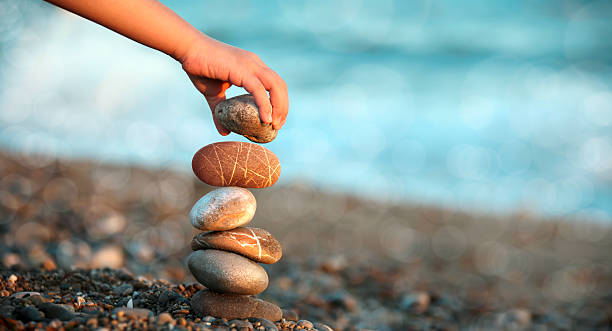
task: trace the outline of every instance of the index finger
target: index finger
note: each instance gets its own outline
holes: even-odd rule
[[[252,94],[259,109],[260,120],[264,123],[272,123],[272,108],[268,94],[263,84],[257,77],[253,76],[243,82],[243,86],[248,92]]]
[[[270,99],[272,107],[272,122],[274,129],[279,130],[284,123],[283,122],[287,115],[289,105],[287,87],[285,83],[276,72],[266,67],[258,76],[266,89],[270,92]]]

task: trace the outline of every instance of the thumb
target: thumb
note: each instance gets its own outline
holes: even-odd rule
[[[215,109],[218,104],[223,101],[226,100],[225,93],[215,96],[206,97],[206,99],[208,103],[212,113],[213,121],[217,130],[218,131],[220,135],[225,136],[229,135],[230,131],[227,129],[220,123],[215,114]]]

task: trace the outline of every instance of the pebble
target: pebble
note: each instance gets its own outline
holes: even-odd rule
[[[252,317],[247,319],[251,322],[256,329],[261,329],[262,326],[265,331],[278,331],[278,327],[271,321],[267,319],[263,318],[258,318]]]
[[[425,312],[429,306],[431,300],[430,295],[426,292],[421,291],[419,292],[411,293],[404,296],[400,304],[400,308],[403,310],[411,310],[419,314]]]
[[[215,249],[231,252],[242,255],[256,262],[270,264],[277,262],[282,257],[282,248],[280,244],[268,231],[259,228],[245,227],[241,227],[230,230],[200,233],[194,237],[191,243],[192,250]]]
[[[123,284],[117,287],[112,290],[113,292],[114,293],[121,296],[124,296],[132,294],[134,289],[132,285],[127,283],[125,284]]]
[[[233,319],[235,320],[230,320],[228,323],[230,328],[234,328],[238,330],[245,331],[252,331],[254,330],[254,326],[248,321],[243,320],[239,319]]]
[[[233,253],[212,249],[207,250],[199,250],[191,253],[187,261],[189,269],[196,279],[203,285],[210,289],[218,292],[251,295],[259,294],[267,288],[268,284],[268,276],[265,270],[258,264],[242,256]]]
[[[120,246],[114,245],[110,245],[103,247],[94,253],[90,264],[91,268],[104,268],[102,267],[119,268],[124,265],[124,254],[123,250]]]
[[[215,116],[224,127],[231,131],[242,135],[253,142],[262,143],[266,143],[274,140],[278,132],[273,128],[272,124],[266,124],[261,122],[258,108],[255,102],[255,98],[250,94],[245,94],[222,101],[215,107]]]
[[[307,320],[300,320],[297,322],[297,326],[307,330],[311,330],[314,326],[313,323]]]
[[[161,313],[157,318],[157,324],[159,325],[163,325],[167,323],[175,324],[175,322],[173,318],[169,313],[165,312],[163,313]]]
[[[273,321],[277,321],[281,319],[282,315],[280,308],[274,304],[249,296],[217,293],[207,290],[201,290],[194,294],[191,300],[192,311],[199,316],[214,316],[219,318],[234,319],[242,319],[252,317],[261,318]]]
[[[299,317],[297,313],[293,310],[282,309],[282,316],[284,319],[297,322],[299,319]]]
[[[197,229],[205,231],[214,231],[229,230],[249,223],[252,219],[256,210],[256,201],[254,196],[249,190],[238,187],[223,187],[209,192],[197,201],[191,210],[190,215],[191,224]]]
[[[112,314],[116,314],[118,316],[123,315],[127,316],[131,316],[135,318],[140,318],[138,319],[147,318],[153,315],[153,313],[151,310],[143,308],[135,308],[119,307],[112,310]]]
[[[320,331],[335,331],[332,328],[325,324],[321,323],[314,323],[314,328]]]
[[[20,320],[25,321],[42,321],[44,318],[44,314],[34,306],[24,306],[26,307],[21,307],[16,309],[15,314]]]
[[[22,292],[17,292],[12,294],[11,297],[20,298],[24,298],[32,296],[40,296],[42,295],[38,292],[30,291],[24,291]]]
[[[519,329],[524,329],[531,324],[532,315],[530,311],[525,309],[517,308],[519,309],[513,309],[506,312],[501,313],[497,314],[496,323],[497,326],[504,329],[514,330]]]
[[[176,292],[169,290],[164,290],[160,296],[159,297],[158,301],[161,306],[164,307],[169,306],[167,305],[171,303],[181,299],[185,300],[184,296]]]
[[[192,168],[196,176],[208,185],[225,187],[230,186],[235,186],[247,188],[263,188],[271,186],[280,178],[281,168],[278,158],[268,149],[260,145],[243,142],[218,142],[206,146],[200,149],[194,156],[192,162]]]
[[[38,305],[38,309],[44,313],[46,318],[51,319],[58,319],[62,321],[66,321],[71,320],[75,317],[75,314],[69,310],[64,306],[52,303],[42,303]]]

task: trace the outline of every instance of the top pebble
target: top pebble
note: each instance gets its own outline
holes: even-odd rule
[[[245,94],[228,99],[221,102],[215,107],[215,116],[226,129],[241,135],[254,142],[259,143],[268,143],[275,139],[278,131],[273,128],[272,124],[266,124],[261,122],[258,109],[253,96],[249,94]]]

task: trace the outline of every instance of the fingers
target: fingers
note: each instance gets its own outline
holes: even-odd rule
[[[266,89],[260,80],[255,76],[253,76],[243,82],[243,87],[250,93],[254,96],[256,104],[259,109],[260,120],[264,123],[272,123],[272,106],[268,97]]]
[[[272,107],[272,122],[274,129],[278,130],[282,127],[286,119],[289,104],[288,97],[287,87],[284,81],[272,70],[268,68],[264,68],[258,75],[266,90],[270,91],[270,100]]]

